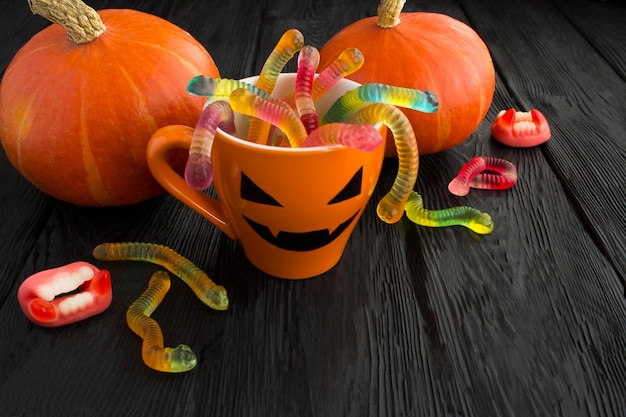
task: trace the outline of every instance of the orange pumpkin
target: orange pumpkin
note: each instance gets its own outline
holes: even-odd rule
[[[204,99],[188,95],[186,86],[190,79],[199,74],[219,78],[218,69],[206,49],[186,31],[164,19],[135,10],[111,9],[97,12],[76,0],[30,0],[31,10],[55,22],[34,36],[16,55],[5,71],[0,87],[0,139],[10,161],[23,176],[44,192],[63,201],[85,206],[112,206],[133,204],[155,196],[163,191],[150,173],[146,158],[146,145],[152,134],[161,127],[172,124],[195,125],[202,108]]]
[[[341,52],[348,47],[357,47],[365,56],[363,68],[347,77],[362,84],[373,82],[432,91],[439,100],[439,108],[436,113],[426,114],[411,110],[403,110],[411,122],[415,132],[420,154],[435,153],[455,146],[467,139],[483,120],[492,101],[495,87],[495,71],[488,48],[476,32],[464,23],[443,14],[422,12],[401,13],[405,0],[382,0],[378,9],[378,16],[362,19],[346,27],[334,36],[321,48],[319,68],[323,69],[334,61]],[[386,156],[396,156],[393,141],[387,140]]]

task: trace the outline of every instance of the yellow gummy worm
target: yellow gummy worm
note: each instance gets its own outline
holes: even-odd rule
[[[306,130],[295,110],[285,105],[269,99],[264,99],[257,95],[245,89],[237,89],[231,95],[229,99],[229,103],[234,111],[239,113],[257,118],[276,126],[283,132],[289,141],[292,147],[298,147],[304,140],[307,136]]]
[[[174,348],[164,347],[164,338],[159,324],[150,316],[163,300],[170,287],[170,280],[168,274],[164,271],[159,270],[152,275],[147,288],[138,299],[131,304],[126,313],[127,323],[131,330],[143,339],[142,348],[142,357],[145,364],[154,370],[172,373],[186,372],[194,368],[197,363],[196,355],[187,345],[181,344]]]
[[[102,243],[93,250],[93,256],[99,260],[136,260],[149,262],[163,266],[183,280],[193,291],[200,300],[208,306],[217,310],[227,310],[229,302],[225,288],[216,284],[201,270],[190,261],[166,246],[148,243]]]
[[[304,45],[304,37],[302,33],[296,29],[288,29],[281,37],[273,50],[268,57],[261,70],[255,86],[270,95],[272,94],[279,75],[286,64]],[[252,119],[248,133],[248,140],[255,142],[265,142],[269,132],[270,128],[269,124],[257,119]]]
[[[460,206],[437,210],[429,210],[424,208],[422,197],[417,192],[413,191],[410,196],[405,205],[407,217],[416,224],[429,227],[443,227],[456,225],[460,225],[466,227],[479,234],[490,234],[494,229],[494,224],[489,214],[481,212],[469,206]]]

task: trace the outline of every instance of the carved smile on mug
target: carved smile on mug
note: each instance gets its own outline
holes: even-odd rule
[[[243,216],[246,221],[255,232],[266,241],[273,245],[282,249],[302,252],[315,250],[324,247],[332,242],[345,231],[358,215],[358,211],[333,230],[326,229],[301,232],[281,231],[274,235],[268,226],[259,223],[244,215]],[[249,177],[242,172],[240,192],[241,198],[251,202],[279,207],[284,207],[278,200],[255,184]],[[363,169],[359,168],[348,183],[328,203],[329,205],[336,204],[358,196],[361,192]]]

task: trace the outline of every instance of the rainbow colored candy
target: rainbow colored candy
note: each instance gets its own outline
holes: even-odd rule
[[[517,181],[518,177],[517,170],[514,164],[506,160],[487,156],[479,156],[473,158],[461,168],[458,175],[449,183],[448,188],[451,193],[458,196],[466,196],[469,192],[470,188],[497,190],[503,190],[513,187]],[[485,172],[483,171],[491,171],[496,173]]]
[[[336,144],[354,148],[367,152],[374,150],[382,143],[382,138],[379,132],[373,125],[365,124],[332,123],[321,126],[313,131],[302,143],[300,147],[311,147]]]
[[[269,95],[272,94],[279,75],[286,64],[304,45],[304,37],[301,32],[296,29],[289,29],[283,34],[265,62],[261,70],[255,86]],[[250,126],[248,132],[248,140],[254,142],[260,143],[265,142],[269,135],[270,125],[258,119],[251,119]]]
[[[96,259],[108,261],[117,260],[133,260],[150,262],[164,267],[184,281],[204,304],[216,310],[227,310],[229,302],[226,291],[224,287],[216,284],[201,270],[190,261],[166,246],[148,243],[141,243],[131,242],[129,243],[102,243],[94,248],[93,255]]]
[[[256,87],[270,95],[273,91],[279,75],[286,64],[297,52],[301,50],[304,45],[304,37],[302,33],[296,29],[288,29],[281,37],[265,62],[260,72],[258,79],[256,83]]]
[[[233,92],[229,98],[229,102],[233,110],[239,113],[246,115],[251,116],[276,126],[281,129],[289,141],[292,147],[298,147],[304,140],[307,136],[306,130],[295,111],[286,104],[272,99],[265,99],[245,89],[238,89]]]
[[[359,124],[366,123],[370,124],[383,123],[390,129],[393,135],[398,155],[399,169],[391,189],[378,204],[377,213],[380,219],[388,223],[394,223],[401,219],[404,212],[404,205],[416,182],[419,165],[419,156],[417,144],[414,132],[408,119],[401,110],[394,106],[384,103],[377,103],[367,105],[359,110],[351,117],[350,121]]]
[[[364,58],[360,50],[356,48],[348,48],[341,53],[335,61],[324,69],[314,81],[312,89],[312,94],[313,100],[317,100],[322,96],[342,79],[351,74],[357,71],[363,66]]]
[[[187,86],[187,93],[198,96],[207,97],[207,104],[214,101],[221,100],[227,100],[231,93],[235,90],[240,88],[244,88],[264,98],[269,98],[269,94],[253,85],[243,81],[224,78],[210,78],[202,75],[198,75],[191,79]]]
[[[298,60],[298,69],[296,77],[295,90],[295,103],[298,114],[305,128],[307,133],[310,133],[318,127],[318,118],[312,95],[312,89],[315,72],[319,63],[319,51],[314,47],[305,45],[300,52]]]
[[[423,92],[419,90],[401,87],[390,86],[385,84],[375,83],[361,85],[354,89],[347,92],[338,99],[330,108],[322,120],[322,124],[345,120],[349,115],[365,105],[373,103],[383,103],[428,113],[432,113],[438,110],[438,102],[436,96],[429,91]]]
[[[424,209],[422,196],[413,190],[405,204],[405,209],[408,219],[421,226],[434,227],[443,227],[459,225],[466,227],[478,234],[488,234],[492,232],[494,228],[493,222],[490,216],[486,213],[481,212],[469,206],[459,206],[445,209],[435,210]]]
[[[184,177],[190,188],[198,190],[203,190],[209,187],[213,181],[213,172],[211,160],[211,150],[216,130],[218,126],[224,131],[232,134],[235,130],[234,119],[234,114],[229,104],[225,101],[220,100],[208,104],[204,109],[200,116],[193,133],[189,154],[184,173]]]
[[[159,324],[150,316],[161,303],[169,289],[171,284],[168,274],[164,271],[159,270],[152,275],[148,287],[137,300],[133,302],[126,312],[126,318],[129,328],[143,339],[142,348],[142,357],[145,364],[154,370],[172,373],[186,372],[194,368],[197,363],[197,357],[188,345],[181,344],[174,348],[164,347],[164,338]]]

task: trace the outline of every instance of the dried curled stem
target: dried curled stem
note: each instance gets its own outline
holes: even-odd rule
[[[87,43],[99,37],[106,31],[106,27],[95,10],[79,0],[28,0],[29,6],[32,12],[62,26],[66,31],[70,40],[77,44],[82,44]]]
[[[376,23],[378,27],[385,28],[392,28],[396,26],[400,23],[400,14],[402,10],[406,0],[381,0],[378,7],[377,12],[378,17]]]

